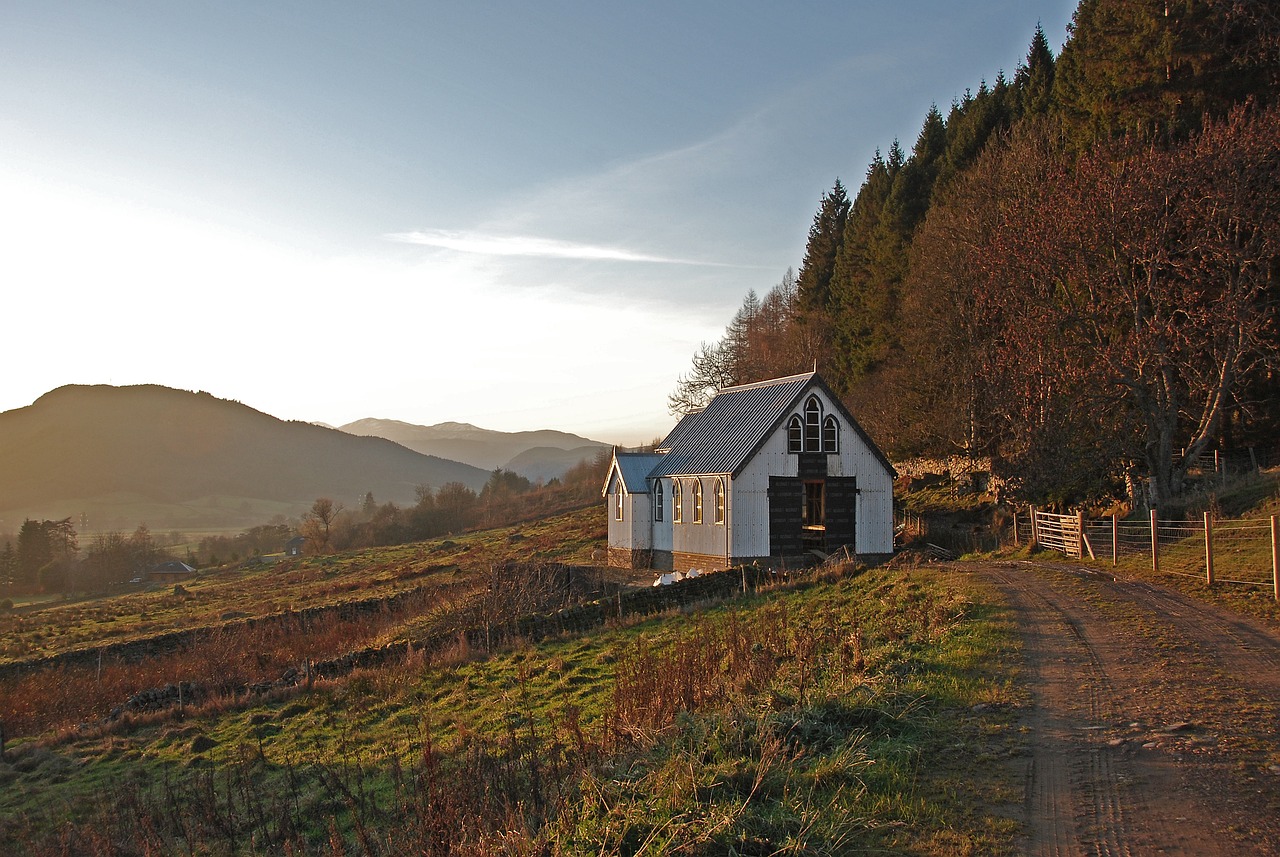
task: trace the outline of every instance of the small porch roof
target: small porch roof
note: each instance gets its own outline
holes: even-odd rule
[[[635,453],[619,452],[615,450],[609,471],[602,490],[602,495],[607,494],[615,478],[619,478],[626,493],[648,494],[650,490],[647,478],[665,455],[658,453]]]

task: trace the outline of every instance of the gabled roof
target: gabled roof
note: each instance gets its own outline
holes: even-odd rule
[[[701,410],[686,415],[658,448],[670,450],[652,476],[726,474],[736,473],[791,408],[815,377],[813,372],[784,378],[727,388],[721,391]]]
[[[653,477],[726,474],[737,475],[759,448],[797,406],[804,394],[815,388],[822,390],[855,432],[890,473],[895,473],[893,467],[815,371],[783,378],[726,388],[716,395],[703,410],[686,414],[658,448],[667,451],[648,476]]]
[[[627,493],[650,493],[647,478],[664,456],[657,453],[635,453],[619,452],[615,449],[609,473],[606,478],[602,493],[606,494],[616,472],[618,474]]]
[[[194,574],[196,569],[179,560],[172,559],[160,563],[152,567],[149,573],[173,574],[171,573]]]

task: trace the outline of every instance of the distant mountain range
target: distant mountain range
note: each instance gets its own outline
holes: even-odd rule
[[[378,502],[413,503],[418,484],[436,487],[455,480],[478,490],[488,478],[489,466],[479,467],[416,451],[378,436],[361,436],[308,423],[283,421],[233,401],[152,385],[126,387],[73,385],[55,389],[29,406],[0,413],[0,533],[16,533],[24,518],[74,519],[78,528],[131,530],[143,521],[155,531],[239,528],[265,523],[276,515],[297,516],[323,495],[352,508],[370,491]]]
[[[535,482],[563,476],[568,469],[584,459],[591,458],[601,449],[608,449],[610,445],[573,434],[554,430],[503,432],[484,429],[467,423],[449,422],[426,426],[385,419],[363,419],[338,427],[349,434],[386,438],[421,453],[466,463],[490,471],[499,467],[519,474]]]

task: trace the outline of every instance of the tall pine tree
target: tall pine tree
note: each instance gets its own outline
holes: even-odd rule
[[[800,312],[808,316],[819,317],[828,310],[831,301],[830,284],[850,208],[847,192],[838,178],[831,191],[824,194],[809,231],[805,254],[797,279],[797,298]]]
[[[984,81],[975,95],[966,94],[966,98],[953,106],[946,122],[946,150],[938,169],[935,188],[943,189],[974,162],[994,135],[1007,129],[1014,119],[1016,94],[1001,75],[997,79],[994,87],[989,89]]]
[[[1049,112],[1052,103],[1055,74],[1055,60],[1042,28],[1037,24],[1028,53],[1025,64],[1019,68],[1015,76],[1014,86],[1017,92],[1019,115],[1024,116],[1044,115]]]
[[[886,356],[894,336],[891,327],[896,321],[891,315],[887,292],[875,281],[873,271],[873,253],[886,203],[901,165],[900,156],[893,162],[886,162],[877,151],[863,184],[852,205],[834,267],[831,285],[832,303],[830,327],[832,350],[829,380],[842,391],[863,377]]]

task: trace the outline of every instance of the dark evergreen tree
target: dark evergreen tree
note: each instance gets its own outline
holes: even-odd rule
[[[1038,23],[1029,49],[1025,64],[1019,68],[1015,76],[1014,87],[1017,92],[1017,102],[1020,115],[1025,116],[1043,115],[1049,112],[1052,102],[1055,73],[1055,60],[1042,28]]]
[[[910,157],[895,176],[894,185],[885,209],[888,220],[885,225],[900,238],[908,242],[912,233],[923,219],[931,201],[933,189],[947,146],[946,125],[940,113],[935,105],[927,115]]]
[[[903,163],[900,150],[895,144],[885,168],[892,179],[891,186],[882,206],[867,249],[867,280],[862,292],[865,299],[859,310],[870,334],[869,350],[858,348],[850,357],[850,368],[856,372],[860,357],[871,357],[863,369],[887,358],[898,345],[900,287],[907,270],[910,245],[913,233],[929,208],[933,189],[946,149],[946,128],[937,107],[930,109],[910,157]],[[856,377],[852,375],[834,380],[841,389],[848,389]],[[843,341],[846,348],[852,344],[847,335]]]
[[[850,207],[846,192],[841,182],[837,179],[832,190],[822,196],[819,209],[810,228],[804,259],[797,278],[797,298],[800,311],[805,316],[818,317],[826,312],[830,304],[830,284]]]
[[[1198,129],[1204,117],[1224,117],[1231,107],[1250,99],[1266,104],[1274,100],[1280,83],[1280,16],[1275,13],[1274,0],[1170,0],[1164,3],[1138,3],[1127,0],[1082,0],[1076,11],[1056,69],[1054,98],[1078,148],[1085,149],[1094,141],[1134,132],[1182,139]]]
[[[877,151],[863,184],[851,208],[834,268],[831,289],[832,294],[831,331],[832,352],[828,380],[839,389],[847,389],[887,356],[888,348],[894,337],[892,326],[898,321],[892,315],[888,291],[874,277],[873,256],[886,204],[901,163],[891,164],[885,161]]]
[[[58,521],[46,520],[25,520],[18,534],[16,579],[15,586],[32,591],[42,584],[41,570],[55,561],[71,562],[78,552],[77,536],[69,517]]]
[[[992,89],[982,82],[976,95],[966,94],[966,98],[954,105],[946,123],[946,150],[939,168],[935,184],[936,189],[944,188],[975,161],[992,137],[1007,129],[1014,120],[1016,95],[1001,74]]]

